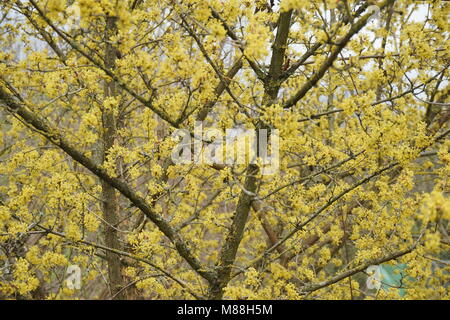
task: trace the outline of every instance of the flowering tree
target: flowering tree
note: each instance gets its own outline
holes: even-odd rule
[[[449,2],[433,1],[291,0],[274,1],[218,0],[5,0],[0,5],[0,297],[30,299],[56,298],[159,299],[305,299],[448,298],[448,261],[450,202],[447,198],[450,167],[449,140],[448,26]],[[174,162],[175,133],[181,129],[193,138],[192,147],[207,148],[214,138],[194,133],[196,122],[223,132],[234,128],[279,131],[278,171],[265,175],[260,159],[251,162]],[[371,265],[402,265],[400,284],[380,287],[366,281]],[[80,271],[81,287],[67,283],[67,269]]]

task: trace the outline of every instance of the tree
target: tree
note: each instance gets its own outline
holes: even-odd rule
[[[160,299],[308,299],[448,298],[448,230],[450,203],[447,197],[450,165],[449,145],[448,24],[449,2],[317,0],[248,1],[200,0],[8,0],[1,3],[0,42],[0,254],[0,296],[27,299],[57,298]],[[254,130],[259,140],[264,132],[279,133],[279,170],[267,175],[259,152],[257,161],[233,162],[176,162],[176,156],[217,145],[216,155],[231,148],[244,153],[246,146],[220,143],[210,135],[198,135],[198,123],[224,134],[227,129]],[[380,264],[401,265],[402,277],[399,288],[375,290],[365,284],[367,267]],[[66,286],[67,268],[72,265],[81,267],[81,289]],[[185,132],[191,143],[173,158],[178,132]]]

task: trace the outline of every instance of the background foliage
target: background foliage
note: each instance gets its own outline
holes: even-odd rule
[[[448,299],[450,202],[448,198],[449,152],[448,1],[283,0],[279,1],[213,0],[5,0],[0,6],[0,297],[22,299],[384,299]],[[275,128],[280,130],[280,172],[263,176],[259,165],[174,164],[170,157],[176,142],[170,136],[175,129],[193,130],[195,121],[222,130],[233,128]],[[401,264],[402,278],[377,290],[367,288],[365,269],[380,264],[393,267]],[[80,291],[66,287],[66,270],[69,265],[79,265],[83,273]],[[376,18],[368,7],[374,5],[381,10]]]

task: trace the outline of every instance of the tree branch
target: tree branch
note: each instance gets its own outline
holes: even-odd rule
[[[6,106],[8,111],[18,116],[26,123],[31,126],[52,143],[59,147],[66,153],[79,163],[98,177],[112,186],[144,213],[173,244],[180,255],[199,275],[209,281],[213,281],[214,277],[213,273],[205,270],[204,266],[199,262],[177,232],[158,214],[150,206],[145,199],[135,193],[128,185],[118,178],[112,177],[104,169],[100,167],[91,159],[86,156],[72,145],[68,140],[66,140],[58,130],[50,125],[47,121],[35,114],[28,108],[14,101],[12,97],[0,86],[0,101]]]
[[[357,267],[353,268],[326,281],[321,282],[304,286],[298,290],[302,293],[306,293],[315,291],[333,284],[353,275],[366,269],[372,265],[378,265],[383,263],[400,257],[412,252],[417,246],[417,242],[408,248],[374,260],[368,262]]]
[[[362,17],[355,23],[351,27],[349,31],[337,44],[332,50],[330,55],[325,61],[317,72],[301,87],[299,91],[293,95],[290,99],[285,102],[284,108],[291,108],[308,93],[311,88],[314,87],[332,65],[340,53],[346,46],[352,37],[356,34],[365,26],[369,19],[372,15],[372,13],[368,13]],[[382,9],[396,0],[386,0],[380,5],[380,9]]]

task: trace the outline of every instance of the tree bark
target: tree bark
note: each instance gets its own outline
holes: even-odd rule
[[[106,222],[104,232],[104,240],[107,247],[120,250],[120,244],[117,231],[117,226],[120,208],[117,193],[114,187],[102,180],[103,217]],[[104,164],[110,151],[117,141],[117,120],[114,114],[114,106],[103,109],[102,116],[103,125],[102,138],[103,145],[102,156],[102,161]],[[107,250],[106,255],[108,266],[108,272],[110,291],[113,299],[125,299],[124,290],[120,291],[123,286],[123,281],[120,256]],[[110,37],[117,32],[116,22],[116,18],[107,16],[106,20],[105,37],[105,67],[110,70],[114,69],[117,54],[117,50],[109,41]],[[118,95],[118,88],[113,80],[105,81],[104,94],[104,98],[115,97]]]
[[[237,206],[231,227],[221,251],[220,257],[218,265],[217,278],[210,286],[209,293],[209,298],[215,300],[222,299],[224,290],[231,278],[232,266],[236,258],[239,246],[242,239],[245,227],[254,198],[250,193],[255,193],[257,188],[258,182],[257,176],[259,169],[257,165],[250,164],[247,170],[247,175],[245,180],[244,187],[247,192],[242,191]],[[269,73],[265,80],[265,90],[264,105],[269,106],[275,102],[277,98],[280,86],[279,80],[282,72],[282,68],[285,57],[285,53],[287,46],[287,41],[291,23],[292,10],[280,14],[278,28],[275,40],[272,49],[272,55]],[[268,129],[264,123],[261,122],[256,126],[257,134],[256,140],[259,141],[259,134],[258,129]]]

